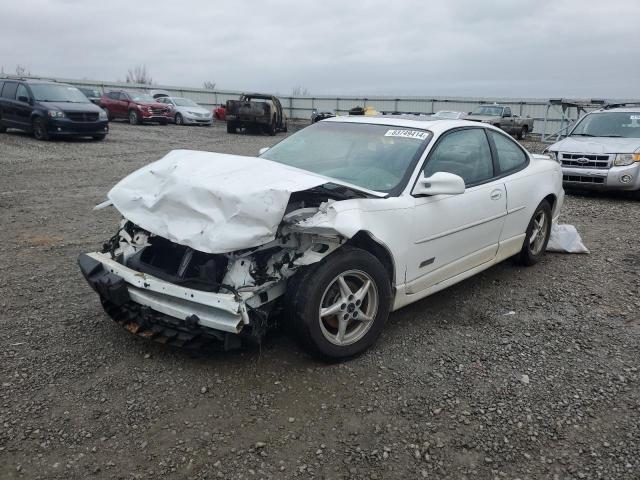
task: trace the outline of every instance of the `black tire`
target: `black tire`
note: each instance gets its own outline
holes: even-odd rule
[[[139,114],[134,110],[130,110],[129,113],[129,123],[132,125],[139,125],[143,122],[142,121]]]
[[[370,347],[378,338],[387,320],[391,304],[391,287],[389,277],[384,267],[376,257],[362,249],[344,246],[320,262],[302,270],[289,280],[287,294],[285,300],[288,319],[294,328],[300,341],[308,351],[327,361],[338,361],[360,354]],[[341,304],[342,294],[330,301],[339,306],[336,314],[321,317],[320,312],[321,305],[338,286],[338,277],[344,276],[348,283],[359,274],[371,280],[370,288],[357,306],[353,294],[359,291],[358,285],[349,285],[351,294],[347,303]],[[329,336],[337,341],[340,331],[341,318],[350,317],[345,322],[342,337],[345,341],[345,345],[339,345],[329,340]],[[359,321],[356,317],[357,313],[366,316],[367,312],[373,320],[366,322]],[[332,337],[331,327],[336,330],[335,337]],[[347,339],[344,335],[353,335],[352,340]],[[370,312],[364,311],[376,307]]]
[[[179,113],[178,112],[175,116],[175,124],[180,126],[184,125],[184,120],[181,114]]]
[[[0,122],[0,133],[5,133],[7,129],[7,127],[3,125],[1,119]]]
[[[103,141],[106,137],[105,133],[100,135],[94,135],[92,138],[97,141]]]
[[[526,138],[528,131],[528,129],[525,125],[524,127],[523,125],[517,134],[517,139],[522,140],[523,140]]]
[[[276,117],[274,116],[272,120],[270,126],[269,124],[268,129],[267,131],[270,136],[275,136],[276,134],[276,130],[277,126]]]
[[[285,121],[284,126],[282,130],[282,131],[286,133],[287,131],[288,133],[288,122]]]
[[[227,133],[234,134],[237,132],[237,128],[234,122],[227,122]]]
[[[547,201],[543,200],[536,208],[527,228],[523,246],[517,257],[517,261],[521,264],[526,266],[530,266],[538,263],[544,254],[550,237],[552,222],[552,218],[551,207]],[[544,218],[544,224],[542,231],[544,237],[540,241],[538,236],[541,231],[536,227],[539,223],[537,219]],[[538,232],[533,240],[534,230]]]
[[[32,120],[32,129],[34,137],[38,140],[42,141],[46,141],[50,139],[50,136],[46,128],[46,126],[42,118],[37,117]]]

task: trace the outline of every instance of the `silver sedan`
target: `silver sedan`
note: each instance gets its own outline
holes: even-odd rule
[[[211,126],[213,121],[212,111],[200,106],[192,100],[180,97],[158,97],[156,101],[169,105],[172,109],[174,122],[178,125],[202,125]]]

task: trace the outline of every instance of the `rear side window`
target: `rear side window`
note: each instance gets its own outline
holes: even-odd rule
[[[5,98],[11,99],[15,99],[15,95],[17,90],[17,85],[19,84],[12,82],[7,82],[6,84],[5,82],[2,92],[2,97]]]
[[[108,92],[107,95],[110,98],[116,100],[118,100],[120,95],[119,92]]]
[[[1,97],[1,93],[3,88],[4,82],[0,81],[0,95]]]
[[[128,95],[126,93],[122,92],[120,92],[120,94],[119,99],[124,101],[128,100]]]
[[[522,150],[514,141],[499,133],[498,132],[488,131],[495,145],[501,172],[509,172],[523,167],[527,161],[527,156]]]
[[[30,96],[28,91],[25,85],[23,84],[19,84],[18,89],[17,87],[16,99],[20,99],[20,97],[25,97],[28,99]]]
[[[460,130],[449,133],[440,140],[430,155],[423,174],[428,177],[438,172],[446,172],[455,174],[463,178],[467,186],[481,183],[494,177],[493,162],[488,141],[483,129],[478,128]]]

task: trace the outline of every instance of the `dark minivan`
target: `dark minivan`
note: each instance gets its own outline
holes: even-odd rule
[[[18,129],[33,133],[37,140],[47,140],[55,136],[79,136],[91,137],[97,140],[103,140],[109,131],[107,114],[103,109],[89,101],[87,97],[74,86],[61,83],[40,80],[0,79],[0,134],[10,128]]]

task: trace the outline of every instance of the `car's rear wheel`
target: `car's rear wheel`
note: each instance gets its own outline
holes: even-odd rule
[[[175,121],[176,125],[184,125],[184,120],[181,114],[179,113],[178,112],[175,116]]]
[[[270,136],[274,136],[276,135],[276,131],[277,125],[276,118],[275,115],[272,119],[271,123],[268,127],[268,133]]]
[[[92,138],[97,141],[101,141],[105,139],[106,137],[105,133],[100,135],[94,135]]]
[[[45,141],[50,139],[50,136],[42,119],[37,117],[32,120],[32,129],[34,137],[38,140]]]
[[[227,124],[227,133],[235,134],[237,132],[237,128],[235,124],[235,123],[228,121]]]
[[[287,308],[289,317],[303,344],[312,352],[327,360],[339,360],[362,353],[374,343],[380,334],[388,317],[391,301],[391,287],[388,275],[384,267],[376,257],[363,250],[344,246],[317,264],[310,266],[289,280],[289,291],[287,295]]]
[[[529,223],[526,233],[524,243],[518,258],[519,262],[524,265],[530,266],[535,264],[541,259],[545,252],[550,237],[552,222],[552,218],[551,207],[547,201],[543,200],[536,209]]]
[[[129,121],[131,125],[137,125],[141,124],[141,120],[139,114],[134,110],[130,110],[129,115]]]
[[[5,133],[7,129],[7,127],[3,125],[2,121],[0,119],[0,133]]]
[[[526,126],[522,126],[517,135],[517,138],[520,140],[524,140],[526,137],[528,132],[528,128]]]

